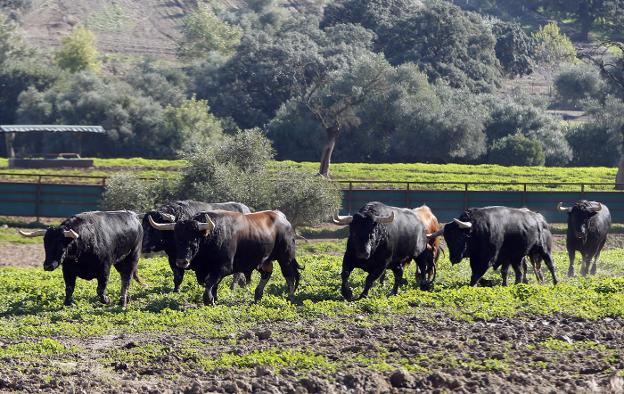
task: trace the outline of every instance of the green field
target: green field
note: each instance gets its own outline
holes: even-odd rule
[[[608,186],[586,186],[585,190],[610,190],[614,181],[617,169],[605,167],[507,167],[496,165],[428,164],[417,163],[401,164],[336,163],[331,166],[331,178],[337,181],[375,181],[380,183],[357,182],[352,187],[381,188],[405,188],[405,185],[397,182],[413,182],[410,188],[425,188],[464,189],[463,183],[516,183],[520,185],[470,185],[470,190],[522,190],[522,183],[532,183],[527,190],[580,190],[580,186],[574,185],[556,186],[552,183],[604,183]],[[54,175],[74,175],[104,177],[122,171],[129,171],[141,177],[152,178],[178,176],[180,168],[184,166],[184,160],[155,160],[135,158],[131,159],[95,159],[93,169],[16,170],[7,168],[7,159],[0,159],[0,180],[16,180],[32,182],[37,181],[37,177],[11,177],[10,174],[46,174],[45,182],[58,182],[62,180]],[[273,163],[274,170],[290,166],[313,172],[318,171],[318,163],[282,161]],[[98,183],[98,179],[64,179],[63,182]],[[455,184],[439,185],[428,185],[427,182],[455,182]],[[345,188],[349,184],[342,183]]]
[[[605,251],[596,277],[588,279],[568,279],[563,277],[568,262],[563,253],[556,253],[555,260],[562,283],[552,287],[548,273],[546,285],[537,285],[532,274],[531,284],[503,287],[469,288],[469,265],[465,262],[453,268],[445,258],[441,261],[435,292],[423,292],[414,288],[414,265],[406,273],[409,282],[397,297],[385,297],[392,281],[374,287],[368,299],[352,302],[343,301],[339,293],[341,255],[345,241],[301,245],[299,261],[305,266],[294,306],[286,301],[284,280],[276,269],[261,303],[253,304],[252,286],[231,291],[226,284],[221,284],[218,305],[205,308],[201,303],[202,289],[189,271],[179,295],[171,293],[171,272],[164,258],[142,259],[139,272],[150,287],[141,288],[134,282],[131,287],[132,300],[127,309],[99,304],[95,296],[95,283],[79,280],[75,294],[76,306],[62,307],[63,285],[61,272],[45,272],[39,268],[0,268],[0,357],[4,362],[0,374],[36,382],[35,387],[49,389],[50,382],[70,378],[109,384],[116,390],[127,380],[146,385],[185,381],[190,376],[255,376],[254,368],[264,366],[280,373],[283,379],[302,379],[313,374],[326,377],[341,370],[356,368],[367,373],[385,373],[400,368],[424,377],[449,363],[473,373],[494,373],[509,372],[514,361],[512,342],[506,343],[501,356],[479,357],[470,351],[402,356],[398,349],[375,340],[361,350],[336,357],[332,346],[320,348],[315,340],[300,336],[312,327],[328,336],[336,335],[344,349],[354,339],[339,333],[390,327],[397,321],[434,322],[442,317],[465,328],[477,323],[516,318],[541,321],[558,316],[589,321],[606,318],[619,319],[624,317],[624,278],[618,277],[624,269],[624,249]],[[620,351],[607,344],[592,340],[565,341],[547,334],[522,345],[523,352],[596,352],[605,360],[619,360]],[[363,273],[357,269],[351,279],[355,295],[359,294],[364,278]],[[119,276],[113,271],[108,289],[112,299],[119,294]],[[256,342],[255,335],[267,330],[272,340]],[[558,359],[545,357],[538,365],[547,367]],[[487,277],[500,284],[499,272],[490,272]],[[404,328],[404,340],[417,340]],[[89,371],[80,368],[83,362],[89,362]]]

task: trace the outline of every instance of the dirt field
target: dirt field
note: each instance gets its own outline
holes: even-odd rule
[[[85,349],[52,371],[47,361],[0,366],[0,390],[38,392],[42,391],[83,392],[201,393],[206,392],[233,393],[334,393],[447,392],[536,393],[623,392],[624,380],[616,372],[623,370],[624,322],[618,318],[589,321],[561,317],[541,318],[497,319],[493,321],[469,323],[455,321],[440,313],[427,316],[389,316],[386,323],[371,324],[363,318],[361,324],[343,320],[261,325],[252,331],[208,341],[202,350],[208,358],[216,358],[222,353],[242,354],[259,349],[278,348],[282,351],[304,349],[332,362],[342,360],[337,370],[302,372],[287,367],[279,368],[264,367],[220,369],[206,373],[200,364],[185,352],[184,343],[190,340],[205,341],[204,337],[190,334],[183,337],[138,335],[91,338],[87,340],[59,340],[67,345],[77,344]],[[164,350],[148,360],[101,362],[116,351],[140,353],[142,348],[152,349],[155,343],[164,346]],[[380,354],[409,363],[411,371],[403,369],[388,369]]]

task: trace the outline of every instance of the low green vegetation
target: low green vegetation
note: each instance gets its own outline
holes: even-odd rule
[[[414,182],[409,188],[418,189],[440,188],[463,190],[465,183],[518,183],[518,185],[477,184],[468,186],[472,190],[522,190],[522,183],[529,183],[527,190],[580,190],[580,185],[554,186],[559,183],[586,183],[585,190],[610,190],[618,168],[613,167],[550,167],[536,166],[530,167],[489,165],[406,163],[383,164],[361,163],[334,163],[331,168],[331,178],[336,181],[344,188],[350,187],[346,181],[359,181],[352,184],[352,188],[406,188],[405,184],[399,182]],[[158,160],[138,158],[122,159],[94,159],[94,167],[90,169],[50,169],[44,170],[8,169],[7,159],[0,158],[0,179],[24,182],[37,182],[37,176],[21,176],[11,177],[10,174],[45,174],[43,182],[74,183],[100,183],[101,179],[75,178],[61,178],[65,175],[107,177],[122,171],[128,171],[141,178],[171,178],[179,176],[179,170],[185,166],[185,160]],[[273,161],[270,166],[271,171],[277,172],[291,167],[313,173],[318,172],[318,162]],[[426,182],[451,182],[444,185],[431,185]],[[590,183],[606,184],[599,187]]]

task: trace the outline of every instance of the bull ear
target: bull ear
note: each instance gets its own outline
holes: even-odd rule
[[[469,229],[472,227],[472,223],[470,222],[463,222],[456,218],[453,219],[453,220],[460,228],[465,229]]]
[[[72,229],[68,230],[64,230],[63,233],[66,238],[77,239],[79,238],[79,234]]]
[[[18,230],[19,234],[25,237],[33,237],[44,236],[47,230],[36,230],[31,232],[27,232],[20,230]]]

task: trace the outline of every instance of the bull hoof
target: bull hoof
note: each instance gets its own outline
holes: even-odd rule
[[[70,306],[72,305],[74,301],[73,298],[66,298],[64,301],[64,306]]]
[[[100,301],[101,303],[106,305],[110,304],[111,300],[110,299],[107,295],[102,295],[104,296],[100,296]]]
[[[571,278],[575,277],[575,274],[574,270],[570,270],[569,272],[568,270],[567,276]]]
[[[397,295],[397,292],[391,290],[391,291],[388,292],[386,296],[388,297],[392,297]]]
[[[353,294],[350,288],[343,288],[341,292],[344,299],[348,301],[352,301],[353,299]]]

